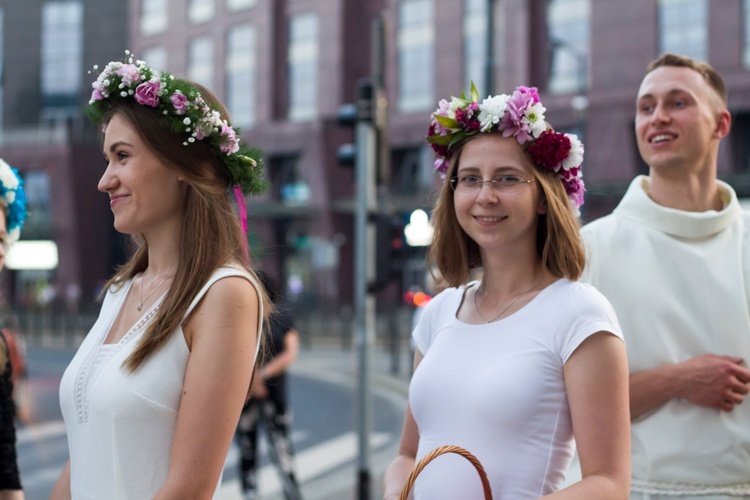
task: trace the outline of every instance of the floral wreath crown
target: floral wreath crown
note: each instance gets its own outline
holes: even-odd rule
[[[188,81],[148,67],[144,61],[134,60],[130,51],[126,50],[126,62],[112,61],[107,64],[92,84],[93,90],[88,104],[85,109],[86,116],[97,124],[101,123],[104,115],[117,101],[132,98],[139,104],[153,108],[161,117],[162,124],[176,134],[185,136],[184,145],[189,146],[196,141],[207,141],[211,148],[227,167],[235,189],[239,188],[244,195],[260,195],[267,189],[262,170],[262,153],[259,149],[247,146],[239,137],[239,131],[222,118],[219,111],[205,101],[199,89]],[[98,71],[98,66],[94,66],[94,72]]]
[[[7,164],[4,160],[0,159],[0,206],[5,207],[6,227],[7,232],[6,243],[9,246],[16,242],[20,237],[20,233],[27,216],[25,191],[23,187],[23,181],[19,175],[18,170]]]
[[[506,137],[514,136],[520,145],[525,145],[535,164],[541,168],[558,173],[575,213],[583,203],[584,186],[581,169],[584,147],[576,135],[556,132],[549,127],[544,117],[545,107],[541,104],[536,87],[518,86],[511,95],[502,94],[488,97],[479,104],[477,89],[472,81],[470,100],[463,93],[460,98],[452,96],[450,102],[444,99],[439,102],[439,108],[432,114],[427,140],[437,155],[433,168],[444,178],[447,173],[454,146],[466,138],[481,132],[499,131]]]

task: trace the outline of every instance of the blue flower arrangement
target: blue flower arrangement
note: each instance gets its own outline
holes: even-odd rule
[[[7,164],[4,160],[0,159],[0,205],[4,208],[6,219],[7,245],[10,245],[19,239],[20,233],[27,216],[25,191],[23,187],[23,181],[19,175],[18,170]]]

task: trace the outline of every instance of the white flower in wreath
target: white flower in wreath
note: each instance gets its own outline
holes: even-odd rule
[[[531,133],[534,138],[538,138],[545,129],[547,125],[544,116],[546,109],[541,103],[535,103],[527,108],[524,114],[524,120],[528,123]]]
[[[575,134],[565,134],[571,142],[571,148],[567,156],[563,161],[562,168],[566,171],[580,166],[583,160],[584,150],[584,146]]]
[[[494,126],[498,124],[506,110],[507,103],[509,96],[505,94],[502,94],[485,98],[479,106],[479,112],[478,119],[480,122],[480,131],[485,132],[489,130]]]

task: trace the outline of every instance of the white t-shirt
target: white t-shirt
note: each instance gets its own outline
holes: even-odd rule
[[[573,453],[571,420],[563,376],[563,365],[586,337],[600,331],[610,332],[622,338],[614,311],[606,299],[590,285],[560,279],[543,290],[523,308],[507,317],[489,324],[474,325],[461,322],[456,317],[466,286],[444,290],[427,305],[413,334],[416,345],[424,357],[414,374],[410,388],[410,406],[420,433],[417,461],[440,445],[458,445],[476,455],[488,474],[495,498],[506,500],[535,498],[555,491],[562,482]],[[434,500],[483,498],[481,484],[473,467],[464,458],[454,455],[443,455],[429,464],[415,482],[415,498]]]

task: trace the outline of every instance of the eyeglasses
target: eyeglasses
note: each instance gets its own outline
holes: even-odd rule
[[[484,180],[477,176],[473,175],[466,175],[462,176],[454,177],[450,180],[450,185],[455,192],[463,194],[478,194],[485,183],[489,183],[492,189],[497,192],[509,191],[523,184],[534,182],[534,179],[527,180],[515,175],[505,175],[488,180]]]

